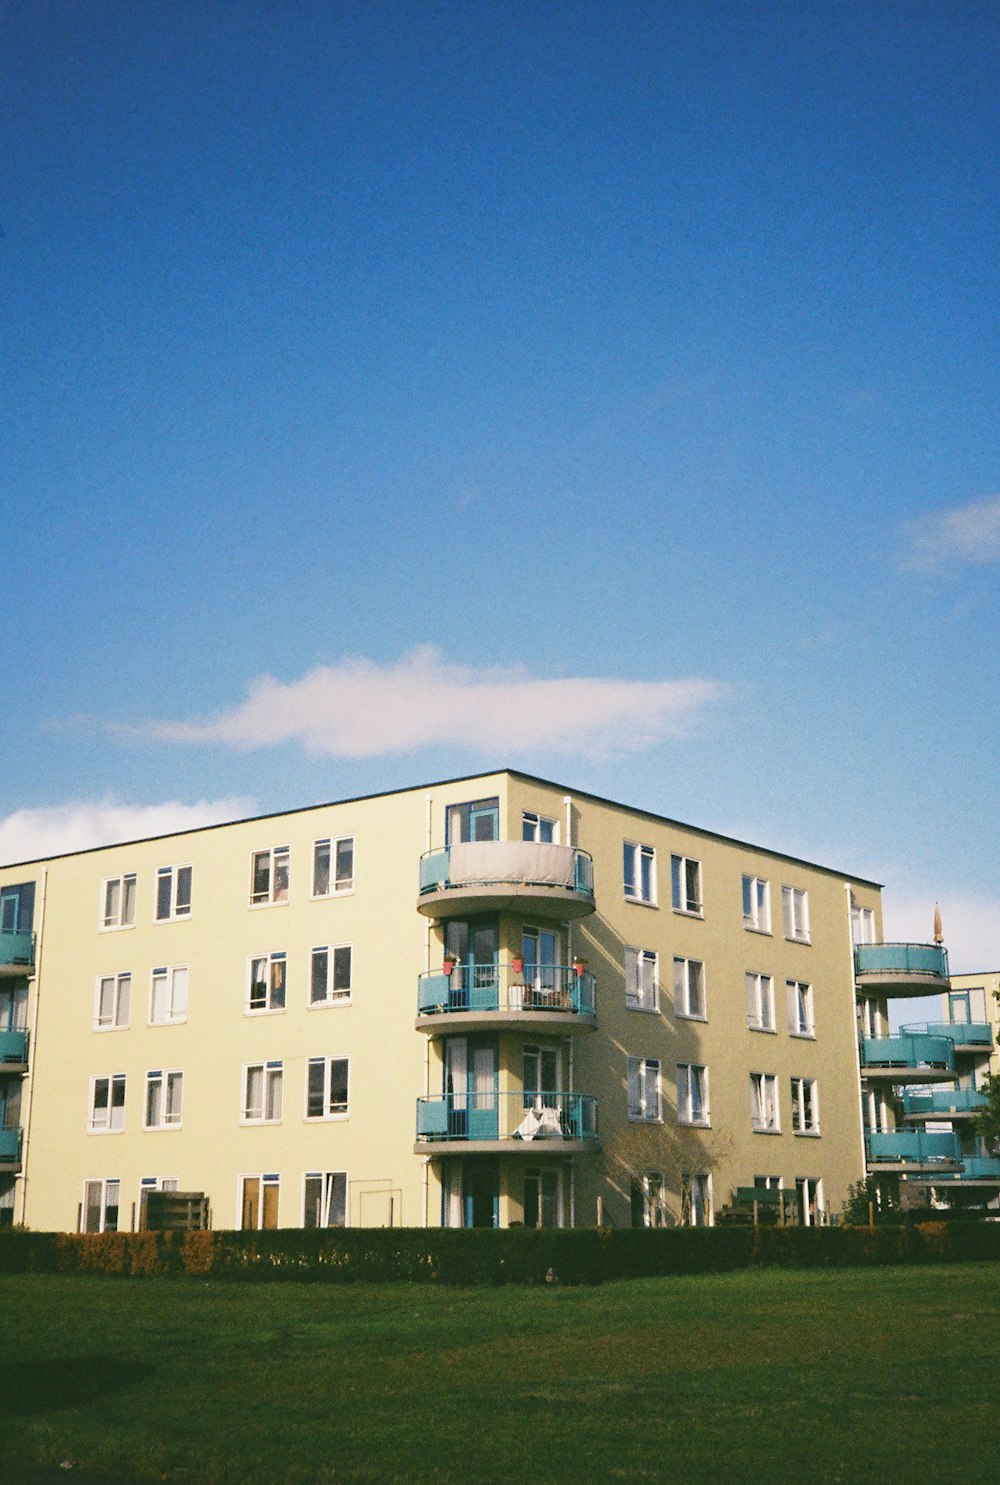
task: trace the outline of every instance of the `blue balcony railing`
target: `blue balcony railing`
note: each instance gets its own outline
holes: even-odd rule
[[[961,1148],[959,1136],[952,1132],[929,1133],[925,1131],[908,1130],[880,1133],[873,1132],[866,1135],[866,1146],[869,1163],[876,1164],[895,1162],[925,1165],[937,1162],[954,1162],[961,1159]]]
[[[962,1115],[975,1113],[986,1106],[988,1101],[985,1094],[970,1088],[944,1088],[939,1089],[907,1091],[903,1094],[903,1110],[905,1114],[931,1118],[946,1118],[952,1115]]]
[[[417,1102],[417,1142],[464,1141],[514,1141],[530,1143],[533,1148],[566,1140],[597,1140],[597,1100],[593,1096],[579,1093],[553,1092],[537,1093],[531,1091],[514,1093],[472,1092],[420,1097]]]
[[[901,1034],[919,1036],[946,1037],[954,1044],[981,1047],[986,1051],[991,1050],[993,1043],[992,1029],[988,1023],[937,1022],[906,1025],[900,1028]]]
[[[884,1038],[865,1038],[861,1044],[861,1060],[863,1066],[873,1068],[918,1068],[923,1067],[950,1070],[954,1068],[954,1043],[949,1037],[918,1035],[901,1035]]]
[[[948,958],[946,949],[938,945],[907,943],[883,943],[879,944],[855,946],[855,974],[871,976],[883,975],[905,979],[909,975],[936,977],[943,980],[948,980]]]
[[[10,1128],[0,1127],[0,1163],[7,1164],[19,1164],[21,1160],[22,1132],[18,1127]]]
[[[491,841],[465,844],[425,853],[420,860],[420,893],[468,887],[512,886],[536,886],[561,889],[592,898],[594,893],[593,860],[584,850],[543,843],[516,841]]]
[[[24,967],[26,970],[34,965],[35,935],[31,931],[0,931],[0,967]]]
[[[0,1066],[4,1063],[24,1063],[27,1059],[27,1042],[28,1034],[26,1030],[6,1030],[0,1032]]]
[[[418,1015],[449,1013],[502,1012],[549,1012],[593,1016],[595,1012],[595,979],[589,972],[577,973],[573,966],[525,964],[522,970],[516,972],[511,965],[480,965],[456,964],[450,975],[441,970],[422,974],[418,982]]]

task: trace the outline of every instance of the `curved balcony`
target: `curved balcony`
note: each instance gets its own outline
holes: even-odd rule
[[[986,1095],[976,1090],[968,1088],[941,1088],[904,1092],[902,1100],[904,1118],[910,1121],[949,1119],[972,1119],[988,1102]]]
[[[417,1028],[428,1032],[436,1029],[469,1030],[506,1025],[521,1025],[563,1033],[596,1029],[594,976],[588,972],[578,973],[573,966],[528,965],[517,971],[510,965],[456,965],[449,975],[442,970],[421,974],[418,983]]]
[[[954,1045],[950,1038],[921,1035],[898,1035],[885,1038],[867,1038],[862,1040],[860,1048],[862,1077],[869,1080],[876,1079],[897,1083],[914,1082],[921,1083],[954,1081]]]
[[[471,913],[500,913],[514,910],[562,920],[579,918],[594,912],[593,861],[587,852],[571,847],[539,842],[511,841],[485,841],[456,844],[445,849],[425,853],[420,862],[418,911],[433,918],[447,918]]]
[[[564,1092],[522,1093],[472,1092],[420,1097],[417,1101],[416,1151],[423,1154],[496,1153],[518,1153],[536,1157],[543,1153],[580,1153],[597,1148],[597,1099],[590,1095]]]
[[[856,946],[854,952],[855,975],[858,991],[888,997],[907,997],[949,990],[949,975],[947,951],[939,945],[907,943],[883,943]]]
[[[29,974],[34,966],[35,944],[34,932],[0,931],[0,977],[23,976]]]
[[[19,1170],[21,1166],[22,1133],[19,1127],[7,1128],[3,1126],[0,1130],[0,1170],[8,1173]]]
[[[7,1030],[0,1032],[0,1071],[9,1071],[13,1068],[25,1067],[27,1063],[27,1046],[28,1034],[26,1030]]]
[[[944,1037],[950,1040],[956,1052],[988,1055],[993,1049],[993,1039],[992,1028],[986,1023],[941,1022],[907,1025],[900,1028],[901,1034],[906,1035]]]
[[[901,1171],[905,1172],[944,1168],[954,1171],[961,1169],[962,1156],[959,1136],[952,1132],[928,1133],[924,1131],[906,1130],[881,1133],[871,1132],[866,1135],[866,1155],[869,1169]]]
[[[963,1158],[961,1171],[956,1173],[943,1173],[942,1178],[957,1184],[993,1186],[1000,1185],[1000,1157],[979,1155],[968,1155]]]

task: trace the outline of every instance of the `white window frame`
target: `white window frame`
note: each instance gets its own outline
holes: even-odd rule
[[[183,1071],[175,1069],[146,1071],[144,1098],[144,1131],[172,1130],[181,1128],[183,1109],[183,1090],[184,1076]],[[153,1107],[153,1093],[156,1089],[155,1111]]]
[[[788,1035],[802,1039],[815,1039],[814,993],[812,984],[804,981],[786,980],[786,987],[788,1024]]]
[[[242,1070],[242,1088],[240,1122],[247,1125],[281,1123],[283,1114],[283,1063],[280,1059],[270,1061],[245,1064]],[[255,1075],[259,1075],[259,1089],[251,1091]]]
[[[98,976],[96,980],[94,1010],[93,1029],[100,1032],[127,1029],[130,1023],[131,995],[131,986],[132,976],[130,971],[110,975]],[[102,1014],[104,986],[111,987],[109,992],[111,1000],[110,1015]]]
[[[349,1227],[349,1181],[347,1171],[310,1171],[303,1174],[303,1228]],[[334,1208],[338,1185],[342,1192],[343,1222],[333,1222],[329,1220]],[[318,1195],[319,1209],[313,1207],[312,1214],[314,1220],[310,1221],[310,1182],[321,1183]],[[327,1220],[320,1220],[325,1216]]]
[[[126,1073],[91,1076],[89,1083],[88,1118],[88,1134],[118,1134],[124,1131],[125,1125]],[[97,1102],[98,1090],[106,1089],[106,1103],[104,1109],[99,1110]]]
[[[99,909],[99,922],[101,931],[119,931],[135,927],[137,891],[137,874],[133,872],[105,878],[101,882]],[[118,905],[116,911],[111,911],[109,905],[110,894],[116,887],[118,892]]]
[[[350,1104],[350,1058],[342,1056],[317,1056],[306,1059],[305,1108],[305,1119],[309,1122],[346,1120],[349,1116]],[[310,1101],[314,1080],[314,1070],[323,1067],[322,1084],[322,1112],[310,1112]],[[333,1102],[334,1083],[333,1068],[335,1064],[343,1064],[345,1071],[344,1077],[345,1099]]]
[[[876,940],[875,915],[874,909],[863,905],[857,901],[852,894],[850,908],[852,941],[854,946],[875,944]]]
[[[674,1015],[684,1019],[707,1021],[707,995],[705,966],[703,961],[686,957],[676,956],[674,960]],[[697,986],[696,995],[692,997],[692,984]],[[700,999],[700,1008],[696,1007]]]
[[[265,848],[251,852],[250,869],[249,900],[251,907],[264,907],[286,903],[290,896],[290,846]],[[261,873],[266,875],[266,886],[254,886],[258,879],[258,862],[266,864]],[[279,886],[279,877],[284,879]]]
[[[747,971],[745,977],[747,1026],[753,1031],[776,1034],[776,1026],[773,976],[762,973]]]
[[[808,891],[783,884],[782,891],[782,911],[784,935],[788,940],[807,944],[811,942]]]
[[[547,817],[537,812],[531,811],[522,811],[522,841],[558,844],[560,840],[560,822],[557,818]]]
[[[319,1009],[348,1005],[352,1002],[353,984],[353,945],[348,943],[313,946],[310,956],[310,992],[309,1009]],[[336,980],[343,979],[345,961],[346,965],[346,989],[342,982],[338,989]],[[316,990],[321,980],[325,986],[323,995],[317,995]],[[325,966],[321,957],[325,955]]]
[[[625,1000],[626,1008],[647,1013],[656,1013],[659,1009],[659,987],[658,956],[654,950],[626,947],[624,951]]]
[[[245,1007],[245,1015],[268,1015],[285,1011],[287,1003],[287,952],[275,951],[269,954],[250,956],[247,962],[247,977]],[[263,1004],[254,1004],[254,986],[262,983],[266,988]],[[265,977],[255,976],[255,968],[259,965],[265,966]]]
[[[687,1225],[693,1227],[714,1227],[713,1179],[710,1172],[682,1172],[682,1188],[687,1190]],[[704,1213],[705,1219],[702,1223],[694,1220],[700,1209]],[[701,1195],[695,1197],[696,1189]]]
[[[820,1123],[820,1109],[817,1079],[792,1076],[791,1081],[791,1121],[793,1134],[804,1137],[817,1137],[821,1134]]]
[[[642,1203],[642,1227],[647,1228],[666,1226],[666,1184],[662,1171],[653,1171],[643,1172],[633,1177],[634,1187],[641,1197]]]
[[[767,934],[771,934],[770,882],[751,874],[743,874],[743,919],[745,930]]]
[[[121,1211],[121,1178],[92,1178],[84,1181],[81,1207],[80,1230],[84,1234],[93,1231],[102,1232],[119,1230]],[[94,1203],[95,1208],[99,1207],[100,1214],[98,1226],[93,1229],[87,1225],[90,1208],[89,1195],[91,1188],[100,1187],[99,1202]],[[113,1208],[116,1218],[112,1225],[108,1225],[108,1211]],[[112,1188],[114,1188],[116,1200],[112,1202],[108,1200]]]
[[[189,975],[188,965],[158,966],[151,971],[150,980],[148,1025],[153,1026],[183,1024],[187,1019]],[[157,1015],[157,981],[164,981],[166,989],[164,1000],[166,1015]]]
[[[703,1064],[677,1063],[677,1120],[680,1125],[705,1128],[711,1127],[708,1070]]]
[[[824,1225],[825,1209],[825,1198],[822,1178],[812,1177],[795,1177],[796,1200],[802,1214],[802,1222],[804,1226]],[[809,1216],[810,1198],[815,1203],[815,1216],[814,1220]]]
[[[702,864],[700,860],[677,854],[671,854],[671,898],[673,910],[684,915],[702,918],[704,914],[704,905],[702,881]],[[688,888],[688,880],[692,867],[695,881],[695,891],[693,899]]]
[[[779,1094],[777,1075],[772,1073],[750,1072],[751,1128],[754,1133],[777,1134],[781,1133]]]
[[[178,865],[162,867],[157,870],[154,903],[154,921],[158,923],[173,921],[190,917],[192,909],[193,868],[190,862]],[[161,913],[161,887],[167,883],[167,912]]]
[[[355,888],[355,868],[356,838],[352,833],[318,839],[313,842],[311,896],[318,899],[351,894]],[[339,859],[341,848],[350,846],[350,875],[341,875]],[[325,870],[327,886],[323,891],[318,884],[321,878],[320,857],[324,850],[326,855]]]
[[[627,1057],[627,1099],[628,1119],[632,1122],[662,1122],[661,1064],[659,1059],[651,1058]]]
[[[627,901],[649,906],[657,906],[656,850],[653,846],[625,840],[623,844],[623,881],[624,895]]]
[[[278,1173],[263,1173],[254,1171],[241,1173],[237,1179],[237,1200],[236,1229],[243,1231],[261,1231],[266,1230],[263,1225],[263,1219],[266,1203],[265,1196],[267,1190],[274,1190],[277,1196],[276,1219],[275,1228],[280,1224],[280,1177]],[[245,1185],[247,1181],[258,1181],[256,1223],[251,1227],[243,1227],[243,1220],[245,1201]]]

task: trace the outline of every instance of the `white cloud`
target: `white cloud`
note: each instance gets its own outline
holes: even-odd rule
[[[114,726],[116,733],[182,743],[221,743],[243,752],[294,741],[319,756],[362,758],[438,745],[471,748],[497,755],[546,751],[600,756],[648,747],[664,737],[681,735],[708,704],[724,697],[730,689],[722,682],[700,678],[648,682],[591,678],[548,679],[533,677],[520,668],[477,668],[446,662],[436,648],[422,645],[385,666],[363,658],[347,657],[334,665],[318,667],[288,684],[266,675],[253,682],[245,702],[207,718]]]
[[[935,573],[961,563],[981,565],[1000,561],[1000,493],[962,506],[946,509],[904,524],[904,547],[901,561],[907,570]]]
[[[256,800],[235,797],[212,800],[202,800],[190,805],[172,801],[142,806],[120,804],[108,799],[97,801],[76,801],[52,807],[20,810],[0,820],[0,864],[26,861],[103,845],[144,838],[200,827],[246,816],[255,812]]]

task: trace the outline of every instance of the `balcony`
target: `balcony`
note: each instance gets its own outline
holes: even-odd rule
[[[472,1092],[420,1097],[417,1102],[416,1152],[427,1154],[496,1153],[521,1153],[531,1156],[582,1152],[597,1148],[597,1099],[582,1093],[522,1093]]]
[[[24,1029],[0,1031],[0,1072],[23,1068],[27,1063],[27,1047],[28,1033]]]
[[[905,943],[858,945],[854,952],[856,983],[859,991],[891,997],[907,997],[949,990],[949,976],[947,951],[939,945]]]
[[[904,1026],[899,1029],[903,1035],[946,1037],[951,1041],[956,1052],[987,1055],[993,1050],[993,1040],[992,1029],[988,1023],[942,1022],[940,1023],[923,1023]]]
[[[0,1127],[0,1171],[7,1173],[20,1170],[21,1162],[22,1132],[19,1127]]]
[[[563,920],[583,917],[594,911],[593,861],[588,853],[571,847],[539,842],[511,841],[485,841],[456,844],[424,855],[420,862],[418,912],[439,919],[474,913],[529,912],[536,916]]]
[[[871,1132],[866,1135],[866,1152],[869,1169],[885,1170],[918,1171],[943,1167],[954,1172],[960,1171],[962,1159],[959,1136],[952,1132],[930,1133],[924,1131],[906,1130],[881,1133]]]
[[[897,1083],[954,1081],[954,1044],[950,1038],[924,1035],[898,1035],[884,1038],[867,1038],[862,1040],[860,1048],[862,1077],[869,1080],[878,1079]]]
[[[594,975],[578,972],[572,966],[528,965],[516,972],[511,965],[469,965],[457,964],[449,976],[442,970],[421,974],[418,983],[417,1028],[426,1031],[440,1029],[463,1030],[517,1024],[566,1033],[596,1028]]]
[[[969,1119],[975,1116],[988,1102],[985,1094],[970,1088],[942,1088],[931,1090],[906,1091],[903,1095],[903,1111],[905,1119],[915,1121],[929,1119]]]
[[[35,939],[34,932],[0,931],[0,977],[23,976],[31,972],[34,965]]]

